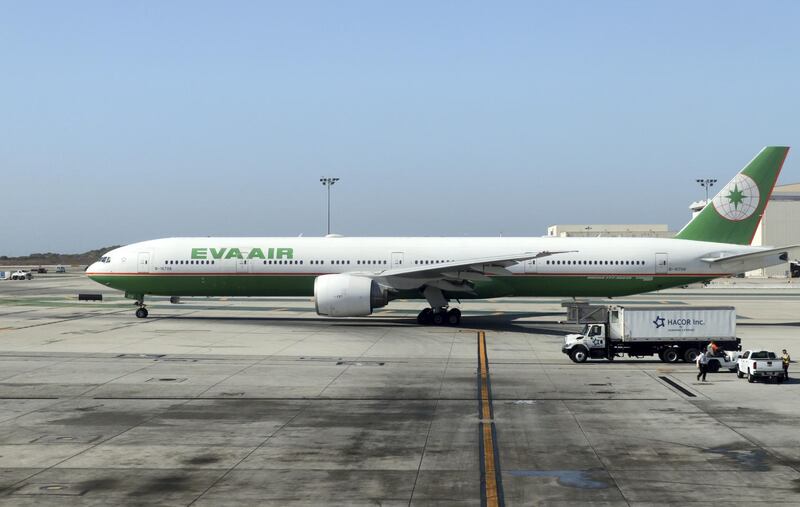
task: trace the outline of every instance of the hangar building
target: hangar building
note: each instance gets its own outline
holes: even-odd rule
[[[773,246],[777,247],[800,244],[800,183],[775,186],[761,222],[752,241],[753,246]],[[790,259],[786,264],[763,269],[755,270],[745,274],[749,277],[791,277],[790,262],[799,259]],[[702,210],[706,202],[702,200],[691,204],[690,208],[693,217]]]

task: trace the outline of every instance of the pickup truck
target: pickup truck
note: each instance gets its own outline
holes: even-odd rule
[[[774,352],[763,350],[746,350],[741,356],[738,361],[737,374],[737,378],[742,378],[747,377],[748,382],[752,383],[759,379],[775,380],[779,383],[785,381],[785,376],[782,365],[781,359],[777,357]]]
[[[20,270],[18,270],[11,274],[11,280],[29,280],[33,278],[31,272]]]
[[[738,369],[738,360],[741,356],[741,353],[737,351],[727,351],[719,350],[716,355],[708,355],[708,372],[715,373],[725,368],[731,372],[736,372]]]

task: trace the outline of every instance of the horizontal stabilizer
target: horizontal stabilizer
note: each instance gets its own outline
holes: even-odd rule
[[[759,267],[765,267],[789,261],[791,257],[796,256],[800,254],[800,245],[791,245],[784,247],[767,249],[741,254],[726,255],[725,252],[721,252],[719,256],[711,256],[702,258],[701,260],[724,270],[733,270],[739,267],[754,264],[756,266],[748,269],[756,269]],[[763,265],[760,266],[758,261],[762,261]]]

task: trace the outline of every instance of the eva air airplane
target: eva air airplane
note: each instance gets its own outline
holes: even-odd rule
[[[364,316],[396,299],[425,299],[429,305],[417,315],[419,324],[459,324],[461,312],[449,306],[451,299],[552,296],[563,297],[609,297],[629,295],[700,282],[786,262],[794,247],[770,248],[749,246],[788,152],[789,147],[766,147],[712,199],[712,201],[672,239],[650,238],[562,238],[558,237],[500,238],[391,237],[353,238],[334,236],[315,238],[228,237],[170,238],[140,242],[112,250],[87,269],[88,277],[102,284],[122,291],[137,303],[136,317],[146,318],[145,295],[178,296],[314,296],[317,314],[334,317]]]

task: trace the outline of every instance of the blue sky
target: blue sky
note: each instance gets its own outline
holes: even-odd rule
[[[202,235],[320,235],[325,231],[325,195],[319,176],[340,176],[333,193],[333,230],[348,235],[542,235],[552,223],[668,223],[676,229],[688,220],[688,203],[703,196],[694,178],[709,176],[727,181],[765,144],[797,145],[800,134],[799,2],[309,2],[3,2],[0,26],[0,213],[4,217],[0,256],[41,251],[74,251],[165,236]],[[784,166],[781,183],[800,181],[797,147]]]

